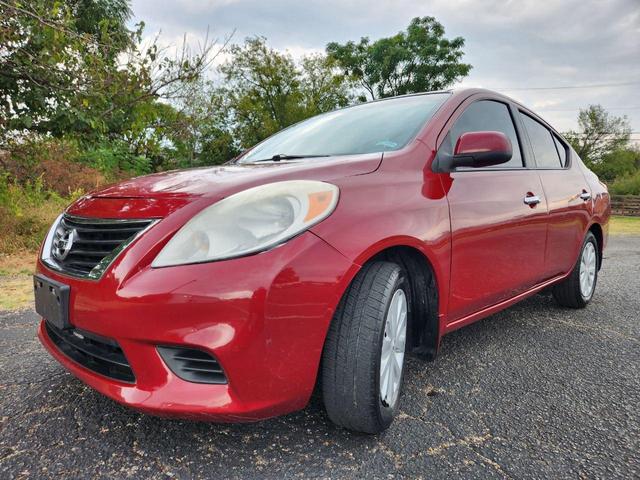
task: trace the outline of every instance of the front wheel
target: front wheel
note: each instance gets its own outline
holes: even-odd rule
[[[408,317],[410,312],[410,288],[405,273],[396,263],[377,261],[364,266],[345,293],[336,312],[327,336],[322,361],[322,386],[324,403],[329,417],[334,423],[354,431],[369,433],[379,433],[390,425],[397,411],[403,376]]]
[[[559,305],[572,308],[584,308],[590,301],[595,290],[598,274],[598,245],[597,240],[592,232],[588,232],[583,243],[579,258],[570,275],[562,282],[554,286],[552,291],[554,297]]]

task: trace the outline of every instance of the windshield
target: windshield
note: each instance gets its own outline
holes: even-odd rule
[[[419,131],[432,116],[450,94],[444,93],[409,96],[362,104],[316,116],[294,125],[270,137],[255,147],[239,160],[239,164],[268,160],[280,155],[283,159],[288,156],[295,157],[343,155],[360,154],[399,150],[415,137]]]

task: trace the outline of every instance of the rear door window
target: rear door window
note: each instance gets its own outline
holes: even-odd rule
[[[459,138],[463,133],[479,131],[496,131],[504,133],[511,141],[513,151],[513,155],[509,162],[493,167],[482,167],[486,169],[523,167],[523,162],[518,139],[512,118],[509,109],[506,104],[497,101],[487,100],[483,100],[472,103],[456,121],[445,140],[450,142],[447,149],[452,152]],[[480,170],[476,168],[472,170]]]
[[[555,140],[551,132],[544,125],[527,115],[522,113],[521,117],[532,147],[535,158],[536,164],[538,168],[562,168],[563,166],[556,145]]]
[[[567,166],[567,147],[560,141],[556,135],[553,135],[553,137],[558,153],[560,157],[560,161],[563,168]]]

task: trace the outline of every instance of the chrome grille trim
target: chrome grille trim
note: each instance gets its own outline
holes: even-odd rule
[[[107,269],[121,252],[135,240],[160,220],[158,219],[116,219],[80,217],[64,213],[58,217],[51,228],[44,245],[41,258],[44,264],[56,271],[70,276],[94,280],[99,280]],[[64,255],[60,255],[61,246],[65,246],[71,236],[71,248],[64,248]],[[67,232],[74,232],[70,236]]]

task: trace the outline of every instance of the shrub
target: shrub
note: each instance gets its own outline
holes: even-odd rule
[[[610,193],[620,195],[640,195],[640,171],[637,171],[633,174],[632,174],[617,178],[613,183],[609,185],[609,189]]]
[[[92,167],[78,163],[79,153],[78,146],[73,141],[54,139],[28,141],[23,144],[12,146],[10,153],[4,155],[1,161],[4,171],[27,191],[37,184],[44,191],[52,191],[63,197],[71,195],[77,190],[90,191],[105,184],[107,180],[104,174]]]
[[[14,180],[9,180],[8,174],[0,175],[0,223],[2,227],[0,231],[0,254],[14,253],[38,248],[52,222],[71,201],[83,192],[77,190],[73,196],[63,197],[44,188],[42,180],[28,181],[23,185]]]
[[[640,169],[640,150],[632,148],[622,148],[614,151],[604,156],[601,162],[591,165],[590,168],[605,182],[610,183],[614,181],[618,178],[633,174]]]
[[[152,168],[150,160],[143,156],[133,154],[129,151],[129,147],[121,143],[114,143],[112,144],[104,144],[89,148],[78,157],[80,161],[99,171],[110,180],[116,180],[127,177],[142,175],[152,172]]]
[[[9,151],[0,151],[0,246],[0,254],[12,253],[37,249],[53,220],[72,201],[83,193],[103,186],[107,182],[150,172],[150,163],[143,157],[131,154],[124,143],[105,144],[83,150],[78,142],[70,139],[36,138],[18,144],[10,145]]]

